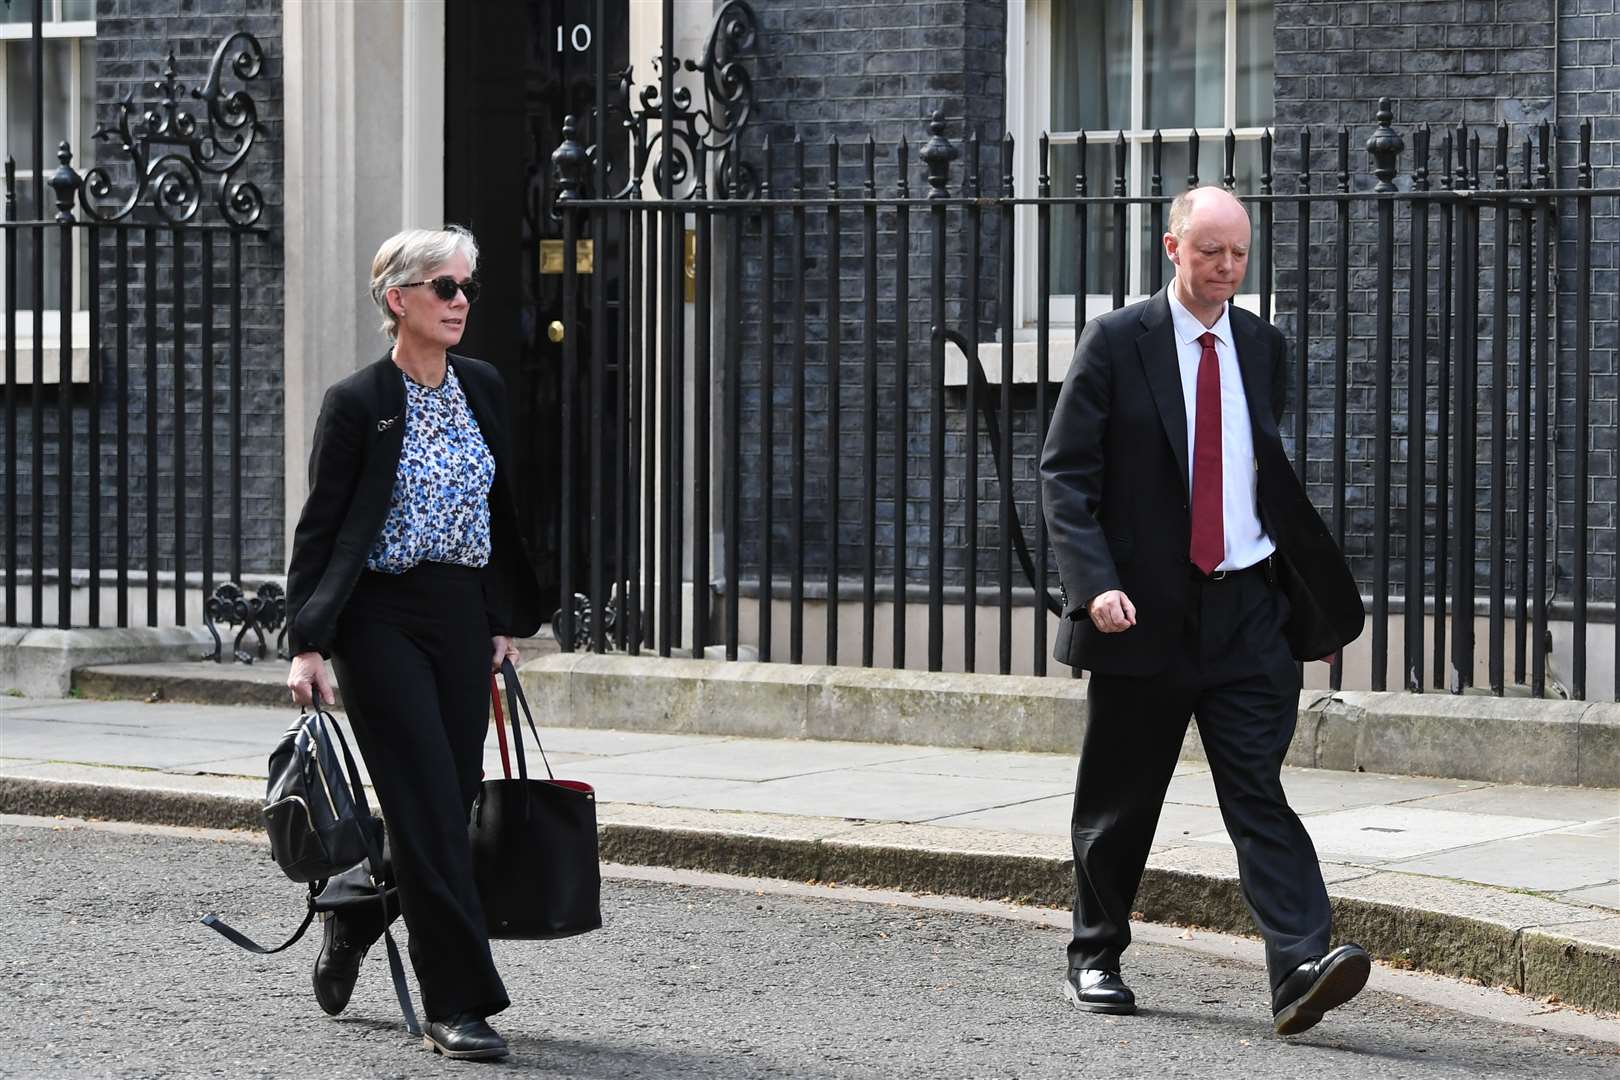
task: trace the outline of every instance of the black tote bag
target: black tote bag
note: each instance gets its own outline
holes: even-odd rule
[[[590,784],[554,778],[513,665],[507,660],[502,669],[520,776],[483,780],[469,823],[475,878],[491,939],[544,939],[570,936],[601,928],[600,878],[595,797]],[[546,780],[529,779],[518,711],[521,706],[548,772]],[[492,697],[500,726],[500,703],[492,682]]]

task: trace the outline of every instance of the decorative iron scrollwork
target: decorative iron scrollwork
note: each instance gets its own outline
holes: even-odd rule
[[[124,202],[109,206],[104,201],[112,194],[113,178],[100,164],[85,175],[79,201],[92,220],[110,222],[125,219],[146,197],[161,218],[175,224],[192,220],[201,206],[205,184],[216,177],[214,203],[228,223],[242,228],[256,224],[263,211],[263,196],[255,184],[235,178],[264,128],[257,118],[255,102],[244,87],[226,93],[223,82],[227,63],[234,78],[246,84],[262,75],[264,60],[263,48],[253,35],[241,30],[228,37],[216,48],[203,89],[188,90],[179,82],[175,56],[171,50],[163,68],[163,78],[150,84],[161,100],[135,120],[134,91],[119,102],[116,127],[98,126],[92,137],[100,142],[115,142],[134,170],[134,186]],[[181,104],[188,93],[207,107],[201,120]]]
[[[575,592],[573,598],[572,651],[581,651],[589,648],[593,635],[595,617],[588,595]],[[619,603],[617,585],[602,612],[603,638],[609,637],[617,624]],[[563,625],[563,611],[560,607],[554,614],[551,623],[554,633],[560,633]]]
[[[255,659],[254,653],[243,648],[243,640],[250,630],[255,633],[257,640],[257,659],[263,659],[268,655],[269,645],[266,634],[278,631],[276,655],[283,659],[289,658],[285,650],[286,595],[284,589],[274,581],[262,584],[254,597],[248,598],[241,587],[233,582],[226,582],[217,587],[204,606],[205,625],[214,638],[215,646],[212,653],[203,655],[203,659],[222,663],[223,642],[216,623],[240,627],[233,642],[233,656],[239,662],[250,665]]]
[[[592,126],[596,133],[618,127],[631,142],[629,175],[622,180],[612,177],[618,188],[605,194],[611,198],[639,198],[644,173],[650,165],[655,189],[666,199],[707,197],[703,159],[713,160],[715,193],[723,197],[749,198],[758,192],[758,175],[753,166],[741,160],[738,142],[755,106],[751,74],[738,58],[756,45],[758,18],[747,0],[728,0],[717,12],[700,61],[670,57],[673,68],[703,75],[704,106],[695,108],[690,88],[677,86],[671,92],[673,124],[664,128],[661,79],[652,80],[636,94],[632,67],[618,73],[614,100],[608,105],[608,117]],[[554,154],[560,173],[568,164],[580,166],[573,178],[564,172],[563,181],[577,180],[579,192],[601,145],[593,145],[563,162]],[[664,70],[664,57],[655,58],[652,65],[661,78]],[[665,184],[664,165],[667,155],[672,176]]]

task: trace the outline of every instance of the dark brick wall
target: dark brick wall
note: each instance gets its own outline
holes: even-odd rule
[[[275,573],[283,568],[282,536],[283,418],[282,371],[282,87],[280,3],[275,0],[98,0],[94,80],[95,113],[88,123],[117,124],[116,103],[132,92],[138,112],[155,106],[160,97],[152,88],[172,47],[186,98],[181,106],[201,115],[205,107],[188,94],[204,85],[211,56],[219,43],[238,29],[254,33],[266,52],[262,76],[246,85],[265,130],[236,179],[255,182],[264,197],[263,234],[242,238],[243,553],[246,570]],[[93,412],[101,429],[101,560],[104,571],[117,559],[117,403],[128,402],[130,565],[145,569],[147,536],[147,412],[144,229],[129,231],[129,379],[121,385],[117,352],[117,229],[101,230],[99,395],[93,404],[87,386],[74,389],[74,568],[89,564],[89,431]],[[214,397],[202,401],[201,239],[193,232],[186,241],[185,393],[187,569],[200,570],[203,475],[201,428],[205,406],[214,414],[215,566],[228,573],[230,528],[230,247],[224,235],[215,238]],[[171,233],[157,232],[157,485],[159,570],[172,570],[176,512],[173,262]],[[57,513],[58,440],[55,391],[44,394],[44,565],[54,566],[60,522]],[[75,149],[75,167],[84,173],[86,150],[112,177],[108,204],[128,197],[133,169],[111,141]],[[21,566],[37,565],[29,550],[31,481],[19,476]],[[197,223],[219,223],[214,182],[205,176]],[[32,441],[25,407],[19,426],[19,460],[26,475]],[[127,220],[153,221],[150,196]],[[243,85],[227,74],[227,91]]]
[[[1592,448],[1588,497],[1591,501],[1588,540],[1588,577],[1598,598],[1615,599],[1615,578],[1617,442],[1617,298],[1620,294],[1620,209],[1614,199],[1593,199],[1591,262],[1593,268],[1590,335]],[[1592,118],[1593,187],[1620,187],[1620,96],[1620,4],[1614,0],[1559,0],[1557,98],[1559,117],[1558,161],[1561,186],[1578,182],[1579,120]],[[1561,598],[1572,595],[1574,566],[1571,554],[1580,539],[1573,531],[1575,433],[1571,423],[1559,429],[1557,464],[1560,532],[1557,588]],[[1572,422],[1576,364],[1574,349],[1580,329],[1575,322],[1574,274],[1566,273],[1559,278],[1560,410]],[[1560,265],[1574,268],[1577,225],[1572,207],[1560,228]]]
[[[1004,112],[1005,6],[992,0],[941,2],[833,2],[769,0],[756,4],[761,24],[759,56],[749,62],[758,104],[744,153],[758,164],[767,132],[772,142],[771,189],[779,197],[794,190],[793,138],[805,141],[805,193],[816,198],[829,192],[829,139],[840,140],[839,194],[859,198],[865,178],[861,155],[868,135],[874,140],[877,192],[892,199],[898,191],[897,148],[903,136],[909,143],[909,193],[919,199],[929,192],[923,156],[932,111],[944,111],[947,135],[963,153],[951,167],[951,194],[963,191],[968,132],[979,131],[984,189],[997,190]],[[931,231],[927,209],[911,211],[907,455],[898,466],[894,456],[899,348],[896,339],[898,214],[889,206],[878,213],[876,333],[880,575],[892,575],[897,477],[907,476],[908,573],[919,579],[926,575],[929,495]],[[854,207],[841,213],[839,508],[836,531],[842,575],[858,575],[863,558],[864,395],[864,221]],[[828,550],[829,314],[827,214],[815,208],[806,215],[805,275],[806,401],[804,412],[807,475],[804,537],[808,570],[824,578]],[[794,358],[792,216],[776,217],[775,312],[773,555],[778,575],[790,567],[791,376]],[[743,408],[744,440],[743,575],[757,575],[760,528],[761,293],[764,269],[757,228],[746,239],[743,270]],[[968,265],[962,214],[952,210],[947,231],[947,319],[965,334],[967,277],[977,269],[981,289],[980,325],[987,341],[992,332],[999,232],[987,214],[978,267]],[[960,481],[948,481],[948,565],[959,582],[964,558]],[[962,394],[948,394],[946,428],[951,475],[960,476],[965,432]]]
[[[1587,0],[1434,0],[1418,3],[1277,1],[1276,14],[1277,191],[1297,191],[1299,130],[1312,133],[1312,190],[1330,190],[1338,185],[1337,127],[1350,129],[1350,189],[1369,190],[1375,182],[1366,148],[1379,96],[1393,98],[1395,127],[1406,140],[1396,184],[1411,189],[1416,127],[1426,121],[1433,129],[1428,175],[1434,188],[1442,182],[1441,136],[1464,123],[1482,140],[1479,186],[1495,186],[1497,123],[1509,124],[1508,176],[1522,183],[1522,143],[1541,119],[1557,122],[1557,185],[1575,186],[1573,141],[1580,116],[1592,115],[1610,143],[1599,145],[1597,184],[1606,182],[1616,124],[1613,95],[1596,87],[1613,82],[1605,27],[1600,27]],[[1370,204],[1359,204],[1351,214],[1348,433],[1335,433],[1333,411],[1338,230],[1331,206],[1319,206],[1313,215],[1310,254],[1309,384],[1309,484],[1318,507],[1331,508],[1331,458],[1338,438],[1347,440],[1346,548],[1364,584],[1372,580],[1375,410],[1373,399],[1377,234]],[[1573,550],[1573,326],[1574,205],[1566,202],[1559,220],[1557,397],[1558,595],[1568,597]],[[1613,317],[1615,221],[1602,215],[1596,225],[1594,321],[1610,320],[1593,354],[1595,443],[1606,451],[1592,458],[1597,495],[1612,500],[1614,427]],[[1411,252],[1408,207],[1396,219],[1393,431],[1395,472],[1390,558],[1397,594],[1404,560],[1404,491]],[[1476,573],[1482,589],[1489,570],[1491,430],[1494,234],[1493,210],[1481,213],[1480,357]],[[1519,440],[1519,232],[1514,221],[1508,261],[1513,296],[1507,307],[1508,481],[1502,494],[1508,516],[1510,594],[1521,564],[1516,560]],[[1450,351],[1438,338],[1440,214],[1431,216],[1427,420],[1428,495],[1425,551],[1433,581],[1439,358]],[[1297,334],[1298,238],[1294,208],[1280,208],[1277,236],[1278,324],[1293,341]],[[1595,595],[1613,597],[1612,524],[1607,506],[1594,509],[1591,578]]]

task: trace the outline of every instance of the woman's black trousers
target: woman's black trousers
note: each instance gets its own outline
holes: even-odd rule
[[[409,935],[409,953],[420,987],[424,1012],[430,1021],[466,1012],[489,1016],[510,1003],[494,964],[472,870],[467,819],[482,776],[483,745],[488,725],[491,642],[478,569],[426,562],[402,574],[363,573],[339,621],[332,657],[346,712],[368,770],[387,827],[392,875]],[[349,928],[355,940],[373,939],[381,934],[382,926]]]

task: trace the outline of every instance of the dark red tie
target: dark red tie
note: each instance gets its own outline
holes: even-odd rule
[[[1207,331],[1198,338],[1202,348],[1196,383],[1195,432],[1193,452],[1190,560],[1205,575],[1211,574],[1224,558],[1224,532],[1222,466],[1222,431],[1219,363],[1215,347],[1215,336]]]

